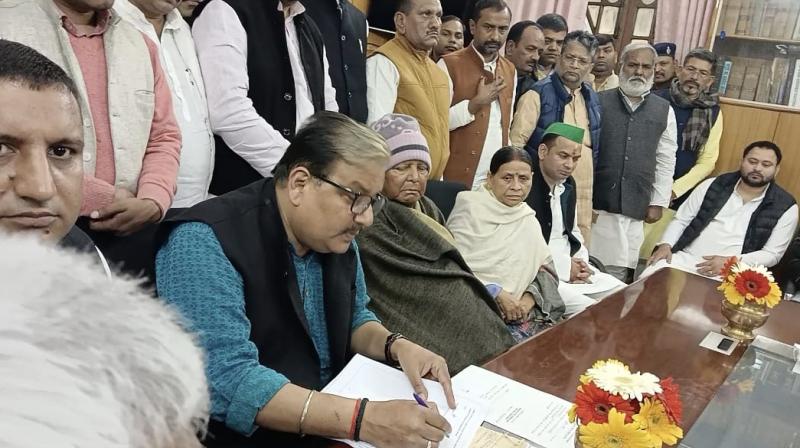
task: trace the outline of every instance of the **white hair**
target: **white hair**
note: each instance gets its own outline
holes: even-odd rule
[[[135,281],[127,279],[108,279],[102,268],[87,257],[45,245],[32,239],[0,237],[0,283],[4,291],[0,295],[0,446],[7,448],[38,447],[125,448],[193,448],[201,446],[197,434],[203,435],[208,419],[209,400],[202,353],[192,336],[183,330],[176,312],[144,293]]]
[[[644,42],[633,42],[627,45],[626,45],[620,54],[620,61],[624,62],[627,56],[630,52],[638,50],[647,49],[651,51],[654,61],[657,57],[657,52],[653,46],[648,43]]]

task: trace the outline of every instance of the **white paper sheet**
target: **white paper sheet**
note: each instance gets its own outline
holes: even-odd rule
[[[490,401],[490,409],[486,421],[506,431],[526,439],[535,446],[546,448],[574,448],[575,425],[568,421],[567,412],[571,406],[570,402],[522,384],[475,366],[470,366],[453,378],[453,386],[469,396],[484,398]]]
[[[589,278],[592,283],[570,283],[570,288],[577,293],[588,295],[604,292],[608,292],[609,295],[616,289],[620,289],[626,285],[614,277],[608,274],[597,272]]]
[[[324,388],[323,392],[350,398],[367,398],[372,401],[401,400],[413,400],[414,389],[403,372],[357,354],[340,373]],[[452,428],[452,433],[438,445],[442,448],[467,448],[486,417],[489,407],[488,402],[482,399],[469,396],[462,391],[454,390],[457,406],[454,411],[448,407],[443,389],[440,384],[434,381],[422,379],[428,392],[428,402],[435,402],[442,416],[449,422]],[[372,448],[370,443],[341,440],[351,446],[359,448]]]

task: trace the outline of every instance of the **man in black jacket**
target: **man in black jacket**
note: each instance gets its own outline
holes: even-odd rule
[[[777,145],[768,141],[756,141],[745,148],[739,171],[722,174],[699,184],[679,208],[674,220],[670,222],[659,244],[648,262],[649,266],[642,275],[647,275],[668,264],[709,277],[717,277],[726,261],[733,256],[748,264],[772,267],[780,261],[794,235],[798,220],[798,207],[793,196],[774,182],[783,155]]]
[[[547,128],[538,149],[538,158],[534,160],[534,177],[531,191],[526,201],[535,212],[550,250],[560,281],[559,290],[567,308],[566,314],[572,314],[595,302],[585,294],[590,294],[594,297],[605,296],[608,291],[624,285],[609,275],[594,271],[589,265],[589,254],[580,231],[576,224],[576,199],[575,182],[571,175],[581,155],[584,129],[556,121]]]
[[[82,196],[83,168],[83,131],[77,89],[72,79],[57,65],[38,52],[22,44],[0,39],[0,231],[11,233],[25,233],[38,236],[45,240],[83,252],[95,253],[105,263],[89,237],[74,225],[79,215]]]
[[[348,0],[302,0],[308,15],[312,18],[321,31],[330,68],[329,72],[333,86],[336,90],[336,95],[339,111],[362,123],[367,121],[366,80],[366,57],[368,32],[366,16]]]
[[[192,31],[206,88],[211,126],[216,138],[215,167],[209,191],[217,196],[271,175],[272,170],[285,152],[296,131],[308,117],[321,110],[338,111],[336,92],[332,85],[322,32],[307,13],[303,4],[295,0],[210,0],[200,4],[195,12],[196,17]]]

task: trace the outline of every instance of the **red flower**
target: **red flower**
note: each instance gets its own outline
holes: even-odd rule
[[[749,295],[754,298],[760,298],[769,294],[770,290],[770,282],[768,278],[761,273],[751,270],[745,270],[738,275],[735,280],[735,288],[741,295],[745,296]]]
[[[676,425],[680,426],[682,418],[682,404],[680,398],[678,385],[674,383],[672,377],[661,379],[660,384],[662,389],[662,393],[656,395],[663,405],[667,413]]]
[[[577,407],[576,413],[582,425],[591,422],[603,424],[608,422],[608,414],[612,408],[620,412],[625,414],[625,423],[631,423],[634,412],[633,408],[629,402],[616,395],[613,395],[597,387],[593,382],[578,386],[575,403]]]
[[[734,266],[738,263],[738,258],[735,256],[731,256],[725,263],[721,271],[720,270],[720,275],[723,279],[727,279],[727,278],[730,274],[733,267]]]

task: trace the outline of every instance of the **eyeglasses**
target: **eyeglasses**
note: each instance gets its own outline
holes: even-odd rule
[[[367,211],[372,206],[373,214],[377,214],[382,209],[385,204],[386,200],[384,196],[380,194],[377,194],[373,197],[360,193],[356,192],[349,188],[340,185],[322,176],[312,175],[316,178],[348,194],[352,199],[350,210],[355,215],[360,215]]]
[[[702,71],[690,65],[683,67],[683,69],[689,76],[696,75],[697,75],[698,79],[707,79],[710,75],[711,77],[711,73],[707,71]]]

